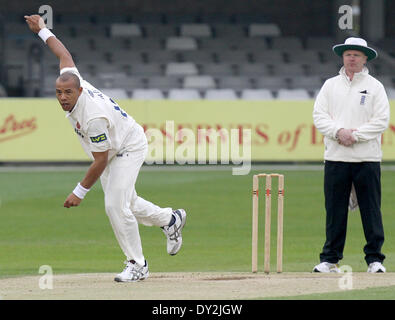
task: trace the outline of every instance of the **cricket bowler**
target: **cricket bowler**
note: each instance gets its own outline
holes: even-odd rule
[[[138,196],[135,189],[135,184],[141,167],[147,154],[148,144],[143,128],[113,100],[101,92],[81,77],[74,63],[70,53],[63,44],[45,25],[42,18],[38,15],[24,16],[27,23],[32,32],[36,33],[46,44],[59,60],[60,75],[55,82],[56,96],[60,104],[78,137],[83,149],[93,161],[87,171],[85,176],[65,200],[64,207],[68,208],[79,205],[99,177],[104,191],[105,210],[117,240],[126,258],[126,266],[123,271],[116,276],[114,280],[118,282],[132,282],[146,279],[149,275],[148,265],[143,253],[138,224],[161,227],[167,238],[167,251],[170,255],[174,255],[180,250],[182,243],[182,230],[186,221],[186,213],[184,209],[162,208]]]

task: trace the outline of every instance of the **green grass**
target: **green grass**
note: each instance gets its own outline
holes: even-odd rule
[[[0,277],[37,274],[40,265],[51,265],[55,273],[119,272],[124,258],[115,238],[104,210],[103,193],[98,182],[79,207],[69,209],[63,208],[63,201],[84,175],[84,171],[59,172],[0,172]],[[160,228],[140,226],[140,230],[144,252],[152,272],[197,271],[249,272],[251,268],[251,204],[252,172],[247,176],[233,176],[230,171],[141,171],[136,187],[139,195],[163,207],[184,208],[188,211],[188,220],[185,228],[183,248],[175,258],[167,255],[165,238]],[[284,233],[284,272],[309,272],[317,262],[324,240],[324,231],[325,218],[323,192],[323,173],[319,171],[289,171],[285,173]],[[383,191],[382,208],[386,239],[383,250],[387,257],[385,263],[390,272],[395,262],[395,219],[393,201],[395,172],[383,171]],[[359,212],[355,211],[349,215],[347,240],[342,263],[352,266],[354,272],[366,272],[366,267],[362,250],[365,243]],[[263,268],[263,201],[261,200],[259,256],[260,268]],[[275,218],[276,202],[273,196],[272,268],[275,269]],[[394,288],[376,288],[377,294]]]

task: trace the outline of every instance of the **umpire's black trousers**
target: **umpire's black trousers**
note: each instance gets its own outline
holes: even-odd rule
[[[384,234],[381,211],[381,177],[380,162],[369,162],[353,163],[329,161],[325,161],[324,189],[326,213],[326,240],[320,258],[320,262],[325,262],[336,263],[343,258],[343,251],[346,238],[348,211],[349,200],[352,184],[353,182],[356,192],[366,243],[364,249],[365,257],[365,261],[369,264],[376,261],[383,262],[385,256],[380,252],[384,241]]]

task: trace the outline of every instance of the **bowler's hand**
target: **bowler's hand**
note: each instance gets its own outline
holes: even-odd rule
[[[69,208],[74,206],[78,206],[81,202],[83,200],[79,198],[73,193],[71,193],[67,198],[64,203],[64,207]]]
[[[356,141],[352,134],[357,129],[346,129],[342,128],[337,132],[337,136],[339,144],[340,144],[347,147],[353,145]]]
[[[34,33],[38,33],[41,29],[46,27],[44,21],[40,15],[34,15],[26,16],[28,15],[24,16],[24,17],[29,27]]]

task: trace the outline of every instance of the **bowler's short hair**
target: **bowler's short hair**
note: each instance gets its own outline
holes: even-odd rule
[[[62,82],[66,82],[67,81],[72,80],[75,86],[75,88],[79,89],[81,85],[80,82],[80,80],[78,76],[71,72],[65,72],[63,73],[56,79]]]

